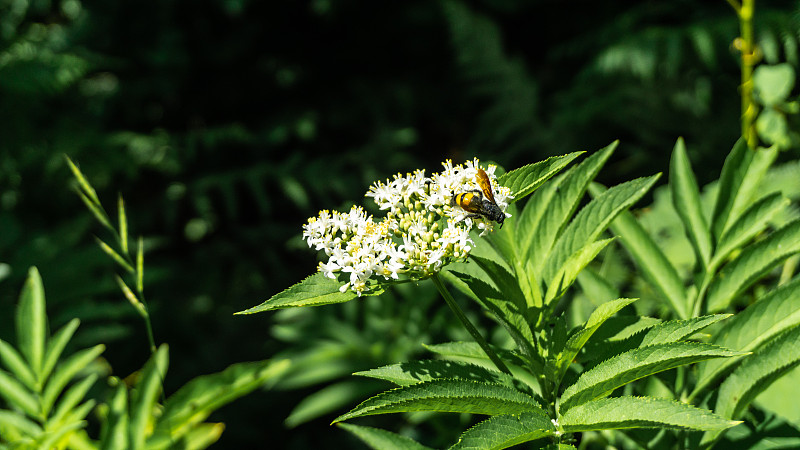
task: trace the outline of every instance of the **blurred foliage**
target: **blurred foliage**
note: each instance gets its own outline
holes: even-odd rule
[[[199,373],[218,371],[234,362],[263,359],[285,351],[303,352],[282,315],[232,316],[302,278],[315,261],[299,240],[301,222],[321,208],[341,209],[358,200],[373,181],[424,166],[432,171],[445,156],[459,161],[475,155],[512,167],[550,155],[600,147],[618,138],[625,143],[600,181],[609,184],[665,169],[674,138],[685,136],[701,185],[717,177],[702,168],[718,166],[739,134],[738,55],[731,45],[738,32],[736,18],[725,1],[575,2],[569,13],[557,3],[510,0],[375,2],[260,2],[240,0],[105,2],[94,0],[0,0],[0,317],[9,315],[28,266],[37,265],[44,276],[54,329],[79,316],[83,324],[71,345],[82,347],[105,342],[110,363],[123,377],[140,367],[148,357],[143,328],[112,279],[113,263],[97,249],[92,234],[105,238],[72,191],[63,153],[77,160],[105,203],[112,204],[118,191],[125,195],[132,233],[146,236],[147,256],[146,284],[157,342],[169,342],[172,353],[167,393]],[[297,404],[297,392],[251,396],[211,418],[229,423],[220,445],[242,446],[284,433],[281,422]],[[795,2],[758,0],[754,26],[765,63],[798,65],[799,23]],[[342,326],[370,337],[392,314],[347,313],[331,306],[305,315],[306,325],[322,343]],[[375,366],[423,349],[410,343],[377,352],[364,352],[348,370]],[[306,444],[346,447],[354,442],[322,418],[301,427],[324,426],[324,433],[305,433]],[[427,317],[406,317],[419,339],[446,332],[445,321],[432,321],[441,305],[433,303]],[[434,295],[427,291],[399,301]],[[10,330],[0,329],[0,338],[9,339]]]

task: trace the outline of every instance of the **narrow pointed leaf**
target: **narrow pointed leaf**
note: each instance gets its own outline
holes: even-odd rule
[[[65,158],[70,169],[74,176],[78,182],[81,190],[91,201],[98,205],[100,204],[99,200],[95,191],[91,186],[84,176],[80,170],[73,162],[69,157],[65,155]]]
[[[109,412],[106,420],[102,421],[102,426],[100,440],[100,450],[112,450],[124,448],[128,448],[129,425],[128,404],[128,400],[127,391],[124,384],[120,381],[115,379],[118,384],[109,404]]]
[[[354,373],[356,375],[385,380],[401,386],[407,386],[437,379],[454,379],[490,383],[502,384],[513,387],[513,378],[508,375],[498,371],[484,368],[477,365],[458,361],[436,360],[420,360],[388,365],[382,367]]]
[[[84,398],[89,389],[90,389],[97,379],[97,374],[92,374],[79,382],[71,386],[60,398],[54,412],[49,419],[49,423],[57,423],[68,415]]]
[[[611,230],[620,237],[624,246],[639,267],[644,277],[668,302],[679,318],[689,318],[686,292],[683,281],[672,264],[667,258],[652,238],[630,212],[624,211],[611,223]],[[593,196],[599,195],[603,190],[598,184],[590,187]]]
[[[726,159],[720,177],[719,188],[712,219],[712,229],[717,241],[737,218],[756,193],[758,184],[766,171],[777,156],[777,152],[764,149],[755,151],[749,149],[745,140],[741,138],[734,146],[731,152]]]
[[[424,411],[449,412],[495,415],[528,412],[545,414],[533,397],[503,385],[459,380],[437,380],[398,388],[380,394],[365,401],[349,412],[335,419],[334,423],[358,417],[380,414],[401,412]]]
[[[550,178],[561,170],[576,158],[584,152],[574,152],[566,155],[552,157],[540,162],[524,166],[506,173],[498,178],[498,184],[510,188],[515,197],[513,200],[515,202],[527,196]]]
[[[343,423],[338,423],[337,426],[346,430],[357,437],[368,446],[373,449],[380,450],[427,450],[431,448],[423,445],[406,436],[401,435],[385,430],[376,428]]]
[[[741,417],[744,410],[756,396],[769,387],[772,383],[795,367],[800,363],[800,326],[786,332],[749,356],[743,359],[742,363],[727,377],[720,387],[715,412],[727,418],[733,419]]]
[[[572,407],[606,395],[619,387],[638,379],[676,367],[712,358],[738,356],[743,353],[725,349],[717,346],[692,342],[674,342],[633,349],[602,362],[582,374],[576,382],[565,390],[561,398],[561,412],[565,411]]]
[[[579,273],[610,243],[615,239],[610,238],[589,243],[578,250],[568,259],[564,263],[558,270],[548,286],[545,298],[545,304],[549,304],[556,299],[561,297],[577,278]]]
[[[785,198],[779,193],[774,193],[764,197],[749,207],[727,230],[722,236],[714,256],[711,267],[716,267],[734,250],[746,243],[765,228],[769,222],[779,211],[783,210],[791,203],[789,199]]]
[[[136,296],[133,292],[127,285],[121,277],[117,276],[116,275],[115,279],[122,292],[125,297],[141,316],[146,319],[148,316],[147,310],[144,305]]]
[[[746,247],[736,259],[725,265],[718,276],[709,287],[707,298],[708,310],[713,312],[726,308],[734,298],[758,280],[788,257],[800,252],[800,220],[796,220],[773,233],[763,240]]]
[[[50,411],[57,397],[62,393],[62,389],[74,378],[76,374],[85,368],[104,351],[105,347],[102,343],[91,348],[79,351],[63,361],[59,366],[57,366],[51,377],[47,380],[42,397],[42,409],[46,412]]]
[[[533,263],[534,275],[538,279],[547,256],[572,215],[580,203],[588,186],[611,155],[619,142],[615,142],[610,145],[596,152],[555,180],[547,185],[547,190],[544,195],[549,202],[541,202],[532,198],[530,202],[536,202],[535,215],[541,216],[534,227],[529,227],[525,230],[520,229],[520,234],[526,231],[528,235],[519,239],[529,261]]]
[[[35,417],[39,417],[39,408],[38,399],[26,389],[24,385],[4,371],[0,371],[0,398],[5,399],[6,403],[13,407],[20,409],[30,416]]]
[[[96,237],[96,241],[100,248],[125,270],[129,273],[133,273],[134,269],[122,256],[106,243],[100,239]]]
[[[511,415],[498,415],[480,422],[463,433],[456,444],[452,446],[449,450],[464,450],[468,449],[495,450],[503,449],[534,440],[555,435],[556,429],[547,416],[534,413],[523,413]]]
[[[676,342],[688,337],[702,329],[731,316],[731,314],[717,314],[682,320],[674,320],[660,323],[653,326],[646,331],[640,344],[642,347],[655,344],[672,342]]]
[[[73,319],[64,326],[54,335],[48,341],[45,354],[45,358],[42,370],[42,375],[43,379],[47,379],[61,356],[64,349],[81,322],[78,318]]]
[[[251,314],[283,308],[303,306],[316,306],[337,303],[347,302],[357,297],[356,293],[349,290],[345,292],[340,292],[341,283],[336,280],[330,279],[319,272],[306,278],[302,281],[281,292],[259,305],[243,311],[238,312],[235,314]]]
[[[44,356],[47,327],[47,320],[45,308],[45,295],[41,277],[36,267],[29,268],[28,276],[21,293],[16,313],[16,326],[18,345],[19,350],[26,359],[31,369],[39,379]]]
[[[28,389],[32,391],[37,390],[37,382],[36,377],[20,353],[15,350],[11,345],[0,339],[0,360],[3,364],[19,381],[23,382]]]
[[[43,431],[39,425],[25,417],[25,415],[10,411],[0,409],[0,429],[14,429],[24,434],[31,436],[40,435]]]
[[[781,286],[763,296],[759,301],[751,305],[727,321],[720,331],[714,336],[712,343],[727,348],[744,352],[752,352],[759,348],[778,335],[790,329],[800,326],[800,277],[795,277],[792,281]],[[694,395],[714,384],[715,380],[731,369],[733,365],[742,361],[738,357],[729,359],[711,360],[698,364],[697,376],[698,382]]]
[[[289,428],[294,428],[316,419],[341,411],[353,405],[356,401],[372,395],[381,390],[384,386],[377,383],[348,378],[328,385],[304,397],[291,411],[284,421],[284,425]]]
[[[669,186],[672,194],[672,198],[675,208],[683,223],[687,235],[695,250],[697,256],[703,267],[708,267],[711,255],[712,243],[710,228],[705,218],[700,200],[700,195],[696,180],[688,157],[683,139],[679,138],[674,148],[673,155],[671,160]]]
[[[155,434],[173,438],[179,438],[203,421],[216,410],[264,385],[276,382],[292,364],[287,360],[266,360],[257,362],[233,364],[221,372],[194,378],[167,399],[163,413],[159,419]]]
[[[95,203],[81,191],[78,191],[77,193],[85,205],[89,210],[95,217],[104,227],[112,232],[116,232],[107,215],[99,203]]]
[[[594,430],[644,428],[661,428],[695,430],[722,430],[736,425],[741,422],[727,420],[709,411],[700,409],[690,405],[667,399],[625,396],[595,400],[575,407],[563,414],[559,421],[565,432],[578,432]]]
[[[129,429],[131,446],[130,450],[140,450],[144,448],[148,428],[152,425],[153,410],[162,387],[168,364],[168,349],[167,345],[161,345],[156,352],[148,361],[142,370],[141,378],[137,384],[130,403],[130,424]]]
[[[587,321],[580,330],[573,334],[567,341],[564,352],[559,356],[557,362],[558,378],[561,379],[571,363],[589,339],[605,321],[611,317],[624,307],[636,301],[636,299],[617,299],[603,304],[596,308],[592,313]]]
[[[630,207],[650,189],[659,176],[655,175],[650,177],[636,179],[610,188],[595,198],[578,213],[564,231],[553,248],[543,269],[542,278],[545,282],[550,282],[564,262],[588,242],[592,242],[603,232],[619,213]]]
[[[447,358],[465,358],[483,361],[490,361],[481,347],[476,342],[465,342],[452,342],[430,345],[422,344],[426,349]],[[526,364],[522,358],[518,353],[495,347],[493,347],[494,352],[504,361],[521,366]]]
[[[136,284],[137,292],[143,292],[144,288],[143,286],[144,268],[143,260],[144,258],[144,249],[143,238],[140,236],[138,240],[136,266],[136,278],[137,276]]]
[[[118,219],[119,229],[120,245],[123,253],[127,255],[128,253],[128,226],[124,203],[121,193],[118,197]]]

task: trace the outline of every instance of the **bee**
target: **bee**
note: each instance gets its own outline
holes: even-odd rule
[[[450,202],[451,206],[459,205],[465,211],[471,213],[466,217],[471,218],[485,217],[496,222],[502,227],[505,217],[505,215],[495,201],[490,179],[484,170],[479,168],[475,179],[482,190],[474,190],[453,195]]]

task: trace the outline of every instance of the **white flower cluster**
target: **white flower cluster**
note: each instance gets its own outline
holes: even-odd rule
[[[374,183],[365,195],[374,199],[380,210],[388,210],[386,217],[377,222],[360,207],[355,206],[347,213],[323,210],[303,226],[303,239],[317,250],[323,250],[328,257],[327,262],[320,262],[319,269],[327,277],[335,279],[343,273],[350,275],[342,278],[348,280],[339,288],[343,292],[351,289],[360,296],[382,277],[385,280],[399,280],[401,274],[410,279],[420,279],[432,275],[451,262],[465,259],[474,245],[468,233],[476,222],[483,235],[492,229],[492,223],[482,217],[477,220],[458,206],[450,206],[454,194],[481,190],[476,179],[480,162],[475,159],[454,167],[450,160],[443,162],[444,170],[429,177],[421,169],[405,176],[395,175],[393,180]],[[494,199],[500,209],[505,211],[512,196],[509,188],[496,185],[495,165],[484,169],[492,183]]]

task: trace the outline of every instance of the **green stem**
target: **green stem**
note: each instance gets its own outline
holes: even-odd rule
[[[446,288],[437,274],[434,274],[431,278],[439,291],[444,298],[447,304],[481,348],[500,371],[505,373],[511,375],[510,371],[507,367],[494,351],[490,347],[488,343],[469,320],[455,300]]]
[[[742,135],[752,150],[757,146],[757,136],[755,130],[755,120],[757,115],[756,106],[753,101],[753,69],[756,62],[752,20],[754,9],[754,0],[743,0],[741,6],[736,9],[740,24],[740,47],[742,61],[741,76],[741,101],[742,115],[741,117]]]

